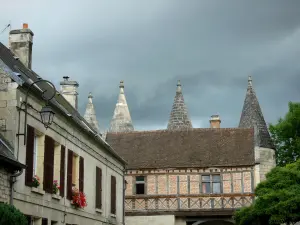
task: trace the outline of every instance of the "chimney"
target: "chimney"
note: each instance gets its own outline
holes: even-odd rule
[[[31,69],[32,63],[32,49],[33,39],[34,33],[28,28],[28,24],[24,23],[22,29],[15,30],[11,30],[9,34],[9,48],[20,60],[27,68]]]
[[[64,98],[77,110],[78,108],[78,94],[77,89],[79,86],[78,82],[74,81],[70,81],[68,76],[64,76],[63,78],[64,80],[60,82],[61,88],[61,93]]]
[[[219,115],[212,115],[210,121],[210,128],[220,128],[220,125],[221,121]]]

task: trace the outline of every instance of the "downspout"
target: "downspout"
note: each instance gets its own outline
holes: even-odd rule
[[[125,175],[126,171],[126,166],[123,171],[123,225],[125,225],[125,199],[126,185]]]
[[[23,170],[22,168],[20,171],[10,176],[9,183],[10,181],[10,205],[13,205],[13,200],[14,192],[13,188],[14,184],[16,181],[16,177],[20,176],[21,174],[22,176]]]

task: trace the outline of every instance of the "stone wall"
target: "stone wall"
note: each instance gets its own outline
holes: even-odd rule
[[[276,165],[275,152],[275,150],[267,148],[257,147],[255,147],[255,159],[258,164],[255,168],[255,174],[256,185],[260,182],[265,180],[266,176],[267,173],[271,171]]]
[[[175,223],[175,216],[173,215],[160,215],[158,216],[127,216],[125,220],[126,225],[165,225],[174,225]]]
[[[10,175],[4,168],[0,167],[0,202],[9,202],[10,195],[10,191],[9,178]]]
[[[63,221],[70,224],[103,224],[107,223],[116,224],[123,224],[123,183],[124,165],[116,157],[112,155],[110,150],[107,150],[104,143],[100,144],[91,133],[86,132],[72,120],[55,108],[55,116],[54,121],[50,128],[46,129],[40,120],[39,112],[45,102],[31,94],[28,99],[29,104],[28,111],[27,124],[35,128],[42,137],[47,135],[54,139],[59,149],[61,145],[66,146],[66,162],[67,160],[67,150],[70,149],[79,156],[83,157],[85,162],[84,169],[84,191],[87,197],[88,206],[82,210],[74,210],[66,198],[56,199],[50,194],[42,192],[42,183],[38,192],[30,187],[25,186],[25,172],[18,178],[15,184],[14,205],[25,214],[39,218],[47,218],[49,222],[54,221],[58,225]],[[3,68],[0,60],[0,131],[4,137],[8,140],[14,149],[14,154],[19,161],[24,164],[26,163],[26,145],[24,145],[24,136],[16,136],[16,133],[24,133],[24,112],[19,113],[18,109],[25,98],[26,89],[22,88],[18,88],[18,84],[10,79]],[[95,209],[96,166],[102,168],[102,209]],[[115,176],[117,185],[117,195],[116,197],[117,205],[116,215],[111,215],[110,210],[110,189],[111,176]],[[67,185],[67,165],[65,165],[65,189]],[[39,172],[43,172],[42,160],[36,165],[40,168]],[[58,175],[60,171],[54,170],[54,179],[59,179]],[[43,151],[43,147],[37,146],[38,150]],[[43,173],[40,174],[42,178]]]

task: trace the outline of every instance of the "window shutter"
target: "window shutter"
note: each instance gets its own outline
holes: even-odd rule
[[[60,167],[60,196],[63,197],[64,197],[65,181],[65,146],[61,146],[61,150]]]
[[[79,190],[80,192],[84,192],[84,158],[80,156],[79,167]]]
[[[100,168],[96,167],[96,208],[101,209],[102,207],[102,170]]]
[[[26,167],[27,165],[25,176],[25,185],[30,186],[32,185],[33,171],[34,150],[34,128],[28,125],[27,126],[27,131],[26,150]]]
[[[54,140],[50,137],[46,135],[45,137],[44,160],[44,176],[43,189],[48,193],[52,193],[53,191],[53,181],[54,163]]]
[[[111,214],[116,214],[116,180],[115,176],[111,176]]]
[[[71,200],[72,198],[72,170],[73,164],[72,166],[73,162],[73,152],[70,150],[68,150],[68,156],[67,173],[67,199]]]

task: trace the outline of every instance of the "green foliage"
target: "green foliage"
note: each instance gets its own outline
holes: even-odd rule
[[[296,160],[300,158],[300,103],[295,103],[289,102],[289,110],[285,117],[279,119],[277,125],[270,124],[270,127],[269,127],[272,138],[276,148],[276,161],[277,165],[282,166],[291,163],[295,162]]]
[[[13,206],[9,205],[5,203],[0,203],[0,225],[28,225],[28,223],[25,216],[17,209]]]
[[[276,167],[267,174],[266,180],[260,183],[255,190],[256,200],[250,207],[243,208],[235,213],[234,218],[237,225],[270,224],[278,225],[284,223],[292,223],[300,221],[300,159],[292,164],[287,165],[284,167]]]

